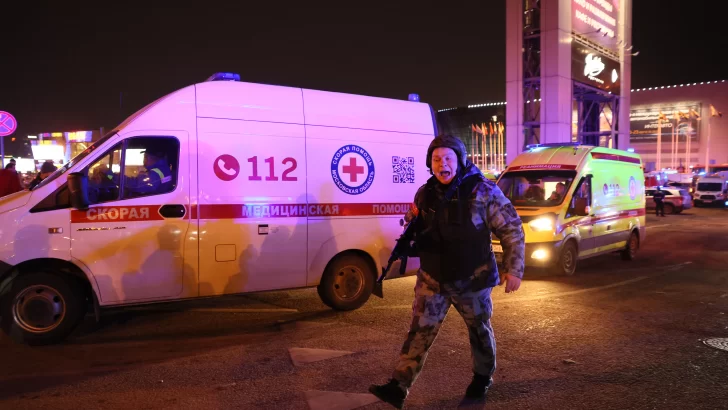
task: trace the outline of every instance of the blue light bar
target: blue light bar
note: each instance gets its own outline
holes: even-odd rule
[[[588,144],[586,144],[575,142],[570,142],[568,143],[554,143],[534,144],[530,144],[526,146],[526,149],[529,150],[535,148],[558,147],[571,147],[584,146],[588,146]]]
[[[224,72],[220,72],[214,74],[206,80],[209,81],[240,81],[240,75],[235,73]]]
[[[408,99],[409,101],[418,102],[420,101],[420,97],[418,94],[412,93],[414,94],[409,94]]]

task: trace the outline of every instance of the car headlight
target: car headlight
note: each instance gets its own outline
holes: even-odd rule
[[[528,223],[529,227],[535,232],[550,231],[554,230],[554,219],[546,217],[542,217],[533,220]]]

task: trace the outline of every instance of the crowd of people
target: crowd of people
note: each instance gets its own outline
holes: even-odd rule
[[[27,189],[32,189],[54,172],[57,168],[52,162],[48,161],[43,163],[40,168],[40,171],[31,179],[23,175],[16,170],[16,162],[14,159],[10,159],[3,169],[0,170],[0,197],[12,194]]]

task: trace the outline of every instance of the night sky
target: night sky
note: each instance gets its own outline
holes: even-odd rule
[[[437,109],[505,99],[505,1],[484,0],[466,2],[413,3],[380,5],[373,2],[291,2],[292,7],[280,2],[204,2],[192,7],[176,1],[173,7],[134,6],[122,1],[111,7],[98,2],[75,8],[66,3],[43,7],[35,3],[4,5],[0,30],[0,109],[14,113],[20,125],[16,137],[42,132],[113,128],[120,120],[160,96],[208,77],[216,71],[238,72],[245,81],[405,99],[414,91]],[[634,51],[641,51],[633,60],[633,88],[726,79],[728,65],[717,62],[728,49],[725,12],[706,5],[722,2],[634,0]],[[353,9],[349,3],[367,6]]]

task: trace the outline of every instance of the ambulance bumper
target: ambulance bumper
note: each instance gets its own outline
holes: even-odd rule
[[[563,241],[556,242],[525,243],[525,265],[532,267],[548,267],[554,264],[558,259]],[[503,263],[503,252],[494,252],[498,265]]]

